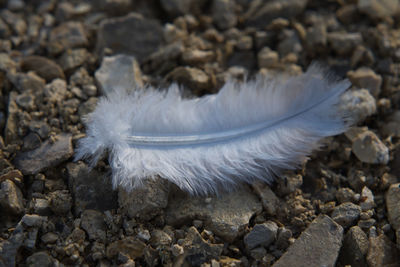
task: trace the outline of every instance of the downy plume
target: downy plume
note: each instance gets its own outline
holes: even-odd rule
[[[122,186],[128,190],[141,185],[144,180],[158,175],[174,183],[182,189],[194,194],[216,193],[222,189],[228,190],[238,183],[260,180],[270,183],[282,170],[297,168],[319,144],[322,138],[344,132],[349,126],[347,115],[338,106],[341,94],[351,85],[347,80],[339,80],[327,74],[314,64],[307,72],[296,77],[284,78],[258,77],[254,80],[241,83],[231,81],[226,83],[217,94],[191,99],[184,99],[177,85],[172,85],[165,91],[150,88],[138,89],[128,94],[125,90],[118,90],[100,99],[95,111],[85,118],[87,136],[79,141],[76,159],[90,158],[92,167],[105,151],[109,151],[109,161],[112,168],[112,179],[114,187]]]

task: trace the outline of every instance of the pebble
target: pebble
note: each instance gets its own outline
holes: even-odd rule
[[[275,222],[269,221],[267,222],[262,224],[258,224],[254,226],[252,230],[244,237],[244,245],[245,243],[247,249],[250,250],[256,247],[261,245],[262,246],[267,247],[276,240],[278,231],[278,227]]]
[[[344,203],[345,202],[355,202],[355,192],[351,189],[346,187],[344,188],[339,188],[337,192],[336,193],[336,198],[340,204]]]
[[[62,24],[56,27],[51,30],[49,38],[48,49],[51,54],[59,54],[65,50],[70,48],[85,47],[87,46],[89,42],[87,36],[85,29],[82,23],[74,21],[69,21]]]
[[[26,92],[34,93],[37,92],[41,92],[46,84],[45,80],[40,77],[33,72],[28,72],[30,73],[9,73],[8,76],[9,80],[11,81],[19,93]]]
[[[352,53],[356,46],[361,45],[363,40],[362,37],[361,33],[357,33],[335,32],[329,32],[327,38],[328,38],[328,42],[331,46],[334,51],[340,55],[348,55]]]
[[[277,248],[284,250],[288,248],[290,245],[291,244],[292,232],[291,230],[284,227],[279,228],[276,244]]]
[[[16,102],[17,96],[18,98],[18,93],[12,90],[9,94],[8,107],[7,105],[8,114],[5,127],[4,132],[5,139],[4,140],[6,144],[9,144],[14,141],[18,138],[18,123],[21,112]]]
[[[139,65],[135,57],[127,55],[115,55],[117,56],[104,57],[102,61],[101,66],[95,73],[96,80],[99,84],[103,94],[106,95],[114,91],[123,90],[130,92],[134,90],[139,87],[143,87],[143,83],[141,70]]]
[[[400,7],[399,0],[359,0],[357,4],[358,10],[361,12],[366,14],[373,19],[382,19],[395,15],[398,10]]]
[[[50,207],[54,214],[58,215],[62,215],[66,214],[70,212],[72,207],[72,198],[68,190],[57,190],[53,192],[52,191],[49,195],[50,199]]]
[[[135,259],[143,256],[146,245],[146,244],[141,241],[137,240],[132,237],[127,237],[120,240],[113,242],[107,246],[106,250],[106,254],[107,258],[111,259],[115,257],[120,253],[122,253],[126,255],[131,259]]]
[[[167,79],[170,79],[174,81],[182,84],[186,87],[195,92],[200,92],[203,90],[207,90],[211,89],[211,84],[209,76],[203,71],[197,68],[189,67],[177,67],[171,72],[167,75]]]
[[[254,191],[259,197],[261,200],[263,207],[267,214],[267,215],[272,216],[276,215],[277,212],[280,206],[280,201],[279,199],[267,184],[260,182],[256,182],[254,183],[253,183],[252,187]]]
[[[21,69],[24,71],[33,71],[48,82],[50,82],[55,79],[59,78],[60,79],[65,79],[65,76],[63,71],[61,67],[55,62],[45,57],[33,55],[32,56],[28,56],[24,58],[21,62]]]
[[[362,220],[361,219],[359,220],[357,225],[361,228],[366,231],[367,230],[368,230],[375,225],[376,221],[375,219],[371,218],[370,219]]]
[[[353,141],[352,146],[352,150],[358,159],[362,162],[373,164],[387,164],[389,161],[389,150],[375,134],[371,131],[367,130],[356,137]]]
[[[142,220],[148,220],[153,218],[156,216],[161,214],[162,210],[166,207],[168,203],[169,189],[170,185],[167,180],[159,178],[150,178],[145,181],[143,186],[139,188],[135,188],[130,191],[126,191],[125,189],[121,188],[118,189],[118,200],[119,206],[123,214],[127,215],[131,218],[138,218]]]
[[[331,216],[334,221],[339,224],[345,228],[352,226],[356,223],[360,216],[361,212],[361,207],[350,202],[346,202],[334,208],[334,209]]]
[[[269,68],[274,67],[278,64],[279,58],[279,54],[275,51],[272,50],[268,47],[263,47],[265,48],[261,49],[257,56],[258,64],[259,68]]]
[[[380,94],[382,82],[382,77],[374,72],[372,69],[364,67],[363,67],[361,68],[360,68],[355,71],[348,71],[347,75],[351,82],[357,87],[367,89],[374,97],[378,97],[379,93]]]
[[[113,54],[125,54],[132,55],[141,63],[152,53],[157,50],[163,41],[163,30],[159,21],[154,19],[147,18],[137,13],[131,13],[123,17],[112,18],[103,20],[99,27],[98,36],[98,48],[102,53],[106,48],[111,49]]]
[[[12,181],[7,179],[7,180],[2,181],[0,187],[0,207],[3,212],[5,217],[12,216],[21,215],[24,211],[24,202],[23,195],[19,187]]]
[[[89,56],[89,52],[84,48],[77,48],[75,49],[68,49],[64,52],[59,60],[60,65],[64,71],[69,71],[78,67],[82,65],[88,60]]]
[[[50,83],[45,86],[43,92],[46,98],[49,102],[54,103],[60,104],[66,97],[67,93],[67,84],[65,80],[59,79],[55,79]]]
[[[368,187],[364,186],[361,193],[360,204],[362,211],[367,211],[372,209],[375,208],[376,205],[374,201],[374,197],[373,193]]]
[[[360,227],[356,226],[352,226],[347,232],[344,238],[342,247],[338,261],[344,266],[346,265],[350,265],[353,267],[362,267],[367,266],[366,257],[368,250],[369,245],[369,241],[367,236]]]
[[[171,17],[176,17],[191,13],[193,7],[197,5],[196,2],[201,2],[203,1],[189,0],[160,0],[160,2],[161,6],[166,13]]]
[[[235,1],[233,0],[213,0],[212,3],[211,9],[213,21],[220,30],[225,30],[233,27],[236,26],[237,22],[237,17],[235,13]]]
[[[393,242],[391,242],[387,236],[383,234],[377,236],[370,236],[369,241],[369,247],[367,256],[367,260],[368,266],[398,266],[400,259],[400,255],[396,246]]]
[[[55,266],[59,265],[58,261],[48,254],[48,252],[42,251],[38,252],[36,252],[29,256],[26,260],[27,265],[33,267],[40,267]]]
[[[386,196],[386,206],[388,214],[388,218],[391,226],[396,232],[397,238],[397,244],[400,245],[400,183],[395,183],[397,184],[392,184],[387,191]]]
[[[100,240],[104,242],[106,241],[106,226],[104,218],[104,216],[101,212],[94,210],[86,210],[82,212],[81,219],[81,228],[85,230],[90,240]]]
[[[34,213],[35,213],[42,216],[46,216],[51,215],[50,203],[49,202],[47,199],[39,198],[35,198],[37,199],[32,199],[32,201],[33,209]]]
[[[26,152],[19,152],[16,157],[14,161],[15,166],[25,175],[32,174],[36,174],[51,167],[54,167],[68,159],[73,155],[72,138],[70,134],[61,134],[54,138],[55,142],[53,143],[49,141],[43,142],[41,146],[34,150]]]
[[[288,249],[278,261],[273,265],[274,267],[289,266],[335,266],[342,243],[343,235],[343,228],[332,220],[331,218],[325,215],[321,215],[316,218],[291,246]]]
[[[303,183],[303,178],[302,176],[298,174],[289,173],[284,175],[283,174],[282,178],[277,180],[277,188],[276,193],[277,191],[278,195],[284,196],[294,192],[299,188],[300,188]]]
[[[207,62],[210,62],[214,57],[214,52],[210,51],[206,51],[195,49],[188,49],[182,54],[182,58],[183,62],[189,65],[194,65],[203,64]]]
[[[195,218],[202,218],[204,222],[204,227],[229,242],[234,240],[243,233],[251,218],[262,211],[262,206],[256,196],[246,187],[228,194],[221,194],[218,198],[214,197],[208,199],[200,197],[190,197],[186,195],[175,195],[175,197],[170,199],[167,209],[165,211],[166,221],[168,225],[177,226],[187,221],[191,221]]]
[[[159,246],[167,246],[171,245],[172,241],[172,239],[168,234],[161,230],[157,229],[156,229],[151,232],[151,237],[149,241],[150,245],[155,248]]]
[[[74,206],[73,213],[77,216],[86,209],[90,208],[103,211],[114,209],[118,207],[117,196],[117,192],[112,189],[112,185],[107,173],[102,173],[94,169],[90,169],[86,164],[81,161],[74,163],[68,163],[66,167],[69,186],[73,200]]]
[[[58,239],[58,235],[52,232],[49,232],[41,236],[41,239],[43,243],[48,244],[52,244],[56,243],[56,242]]]

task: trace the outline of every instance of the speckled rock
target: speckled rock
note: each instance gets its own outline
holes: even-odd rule
[[[168,78],[172,80],[180,83],[187,87],[195,92],[199,92],[198,91],[210,89],[211,85],[209,76],[203,71],[197,68],[189,67],[177,67],[179,68],[175,68],[172,72],[168,74]]]
[[[376,205],[374,201],[374,197],[373,193],[368,187],[364,186],[361,192],[360,205],[360,206],[362,209],[362,211],[367,211],[372,209],[375,208]]]
[[[21,112],[16,102],[17,97],[18,93],[14,91],[9,92],[8,109],[8,114],[4,131],[5,140],[4,140],[6,144],[8,144],[16,140],[18,136],[18,121],[19,115]]]
[[[262,224],[258,224],[254,226],[252,230],[244,237],[244,242],[248,250],[249,249],[250,250],[256,247],[261,245],[267,247],[273,242],[276,240],[278,230],[278,226],[274,222],[270,221],[267,222]]]
[[[396,246],[393,242],[391,242],[387,236],[383,234],[377,236],[369,236],[369,247],[367,257],[367,262],[369,266],[398,266],[400,259],[400,255]]]
[[[388,213],[388,217],[390,224],[395,231],[396,231],[397,239],[397,244],[400,245],[400,183],[398,183],[390,186],[386,194],[386,206]]]
[[[367,265],[366,256],[368,251],[369,243],[367,235],[363,232],[361,228],[357,226],[354,226],[349,229],[344,238],[342,247],[338,261],[343,265],[350,265],[356,267],[363,267]]]
[[[275,267],[288,266],[325,266],[334,267],[342,244],[343,232],[343,228],[337,224],[329,217],[324,215],[321,215],[315,219],[286,252],[273,266]]]
[[[12,181],[7,179],[7,180],[2,181],[0,187],[0,208],[2,213],[6,218],[8,214],[9,215],[13,216],[20,215],[24,212],[24,202],[23,195],[19,187]]]
[[[67,49],[63,54],[59,60],[59,62],[64,71],[69,71],[78,67],[82,65],[86,62],[89,57],[89,54],[86,48],[78,48],[76,49]]]
[[[352,119],[354,120],[355,124],[362,122],[369,116],[376,113],[377,108],[375,98],[370,94],[368,90],[364,89],[357,90],[349,90],[344,93],[341,98],[340,109],[346,111],[350,114]]]
[[[51,209],[54,213],[58,215],[62,215],[67,213],[71,211],[72,204],[72,200],[71,195],[70,195],[68,190],[57,190],[55,191],[50,193],[50,205]]]
[[[50,34],[49,41],[48,49],[50,53],[55,54],[60,53],[66,49],[80,47],[88,45],[88,40],[86,32],[82,23],[73,21],[69,21],[62,24],[57,27],[53,28]]]
[[[277,210],[278,210],[280,205],[280,201],[278,197],[275,194],[268,185],[260,182],[257,182],[252,185],[253,189],[260,198],[264,209],[268,215],[272,216],[276,215]]]
[[[59,264],[57,260],[50,256],[47,252],[43,251],[39,252],[37,252],[33,254],[26,259],[26,263],[28,266],[35,267],[45,267],[54,266],[58,263]]]
[[[86,210],[82,213],[81,218],[81,228],[85,230],[88,235],[90,240],[101,240],[104,242],[106,239],[106,224],[104,219],[104,215],[100,212],[95,210]]]
[[[381,90],[382,81],[382,77],[374,72],[372,69],[363,67],[365,68],[360,68],[355,71],[349,71],[347,75],[352,83],[356,86],[360,88],[364,88],[369,90],[368,91],[375,97],[379,97],[378,96]]]
[[[357,158],[361,161],[366,163],[377,164],[387,164],[389,160],[389,150],[382,142],[373,132],[369,131],[364,131],[366,132],[361,133],[353,140],[352,149]]]
[[[348,227],[352,226],[356,223],[360,216],[361,212],[361,207],[350,202],[346,202],[336,207],[335,207],[332,213],[332,219],[337,223],[344,227]]]

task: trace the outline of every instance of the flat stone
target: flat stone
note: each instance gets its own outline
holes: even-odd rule
[[[47,252],[43,251],[41,252],[37,252],[33,254],[26,259],[26,263],[28,266],[35,267],[45,267],[52,266],[56,265],[56,261],[58,264],[58,261],[50,256]]]
[[[369,247],[367,256],[367,260],[368,266],[399,266],[400,259],[400,255],[398,250],[395,244],[389,240],[388,236],[382,234],[378,236],[370,236],[369,241]]]
[[[351,114],[351,119],[354,120],[354,124],[360,123],[364,121],[368,116],[375,114],[377,110],[375,98],[371,95],[369,91],[365,89],[360,89],[356,90],[347,90],[341,97],[340,109],[341,109]]]
[[[172,80],[182,84],[188,88],[196,92],[196,91],[207,90],[211,88],[211,84],[209,76],[203,71],[197,68],[189,67],[178,67],[168,74],[168,78]]]
[[[274,216],[279,208],[280,204],[280,200],[279,199],[267,184],[260,182],[255,182],[257,183],[253,183],[252,187],[254,191],[259,197],[263,206],[264,210],[266,211],[267,215]]]
[[[27,71],[33,71],[38,75],[43,78],[48,82],[49,82],[56,78],[65,79],[65,76],[63,71],[61,67],[55,62],[45,57],[32,55],[33,56],[28,56],[24,58],[21,62],[21,66],[22,70]]]
[[[152,53],[158,49],[162,45],[163,39],[163,30],[159,21],[154,19],[145,18],[141,15],[136,13],[131,13],[123,17],[107,19],[102,22],[99,28],[98,35],[98,48],[101,53],[106,48],[110,48],[113,54],[126,54],[133,55],[140,63]]]
[[[348,227],[352,226],[356,223],[360,216],[361,212],[361,207],[350,202],[346,202],[334,208],[334,209],[331,216],[334,221],[344,227]]]
[[[150,179],[152,178],[146,180],[141,188],[136,188],[131,191],[126,191],[125,189],[121,188],[118,189],[118,198],[119,206],[123,213],[127,214],[131,218],[138,218],[144,220],[148,220],[160,214],[162,210],[166,207],[168,203],[169,189],[169,184],[167,180],[159,178]]]
[[[229,242],[231,242],[243,233],[251,218],[256,214],[260,213],[262,209],[262,205],[254,194],[246,187],[239,190],[224,194],[218,197],[208,198],[187,196],[183,194],[177,195],[170,199],[168,206],[165,213],[167,224],[177,226],[197,219],[202,219],[205,223],[205,228],[212,231],[216,234]]]
[[[357,87],[367,89],[374,97],[378,97],[379,94],[381,90],[382,81],[382,77],[374,72],[372,69],[364,67],[363,67],[361,68],[360,68],[355,71],[348,71],[347,75],[352,83]]]
[[[277,262],[273,265],[274,267],[287,266],[302,266],[306,267],[311,266],[323,266],[334,267],[342,244],[343,232],[343,228],[332,220],[331,218],[325,215],[318,216],[289,248]]]
[[[397,0],[359,0],[357,4],[358,9],[363,13],[367,14],[370,18],[375,19],[381,19],[386,17],[395,15],[398,10],[400,6],[399,1]]]
[[[210,61],[214,58],[214,52],[212,51],[206,51],[194,49],[187,49],[182,55],[182,60],[187,64],[192,65],[196,65],[203,64]]]
[[[24,212],[24,201],[22,193],[20,189],[15,184],[13,181],[7,179],[7,180],[2,181],[0,187],[0,207],[4,216],[9,215],[13,216],[20,215]]]
[[[63,51],[69,48],[83,47],[88,45],[88,41],[86,33],[83,24],[80,22],[73,21],[69,21],[62,24],[52,29],[50,33],[49,40],[48,48],[50,53],[55,54],[61,53]]]
[[[145,248],[146,248],[146,244],[139,240],[137,240],[132,237],[126,237],[126,238],[116,241],[107,246],[106,253],[107,258],[111,259],[115,257],[120,253],[122,253],[130,257],[130,259],[135,259],[143,256]]]
[[[353,141],[352,148],[353,152],[359,160],[366,163],[377,164],[387,164],[389,161],[389,150],[375,134],[368,130],[358,135]]]
[[[268,247],[271,243],[275,241],[277,236],[278,231],[278,227],[275,222],[269,221],[267,222],[262,224],[258,224],[254,226],[252,230],[244,237],[244,242],[248,250],[249,249],[250,250],[256,247],[261,245],[265,247]]]
[[[231,28],[235,26],[237,22],[237,18],[235,12],[235,1],[231,0],[213,0],[211,8],[212,12],[213,21],[219,29],[224,30]]]
[[[55,243],[58,239],[58,235],[52,232],[49,232],[47,233],[43,235],[42,235],[41,239],[43,243],[47,244],[51,244]]]
[[[344,238],[342,247],[338,261],[344,266],[346,265],[350,265],[353,267],[362,267],[367,266],[366,257],[368,250],[369,245],[369,241],[367,236],[360,227],[354,226],[349,229]]]
[[[36,174],[50,167],[54,167],[70,158],[73,154],[72,142],[72,138],[70,134],[60,134],[55,137],[55,142],[53,143],[49,140],[43,143],[40,147],[36,149],[31,151],[18,153],[14,161],[15,166],[25,175]]]
[[[332,32],[328,33],[328,42],[331,46],[334,51],[340,55],[346,55],[350,54],[354,50],[356,46],[361,45],[363,40],[362,37],[361,33],[356,33],[336,32]]]
[[[397,244],[400,245],[400,183],[396,183],[398,184],[392,184],[389,188],[386,194],[386,206],[388,214],[388,218],[391,226],[396,232],[397,236]]]
[[[117,56],[104,57],[101,66],[95,73],[95,77],[99,84],[103,94],[106,95],[114,91],[118,91],[122,90],[130,92],[134,90],[139,87],[143,87],[142,73],[139,65],[134,56],[124,55],[115,55]]]
[[[106,173],[102,173],[94,169],[90,170],[84,162],[80,161],[76,163],[68,163],[66,168],[68,177],[68,184],[73,198],[74,206],[74,212],[76,216],[86,209],[92,209],[104,211],[118,208],[117,197],[117,192],[112,189],[111,179]]]
[[[81,219],[81,228],[85,230],[90,240],[97,240],[106,241],[106,229],[107,229],[104,216],[101,212],[94,210],[84,210],[86,211],[82,212]]]

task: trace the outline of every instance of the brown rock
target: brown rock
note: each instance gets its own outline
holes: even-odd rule
[[[145,243],[141,241],[137,240],[132,237],[126,237],[126,238],[114,242],[107,246],[106,253],[107,258],[111,259],[115,257],[120,253],[122,253],[128,256],[132,259],[135,259],[142,256],[146,247]]]
[[[364,88],[369,90],[371,94],[375,97],[379,97],[378,96],[381,90],[382,81],[382,77],[374,72],[374,71],[368,68],[362,67],[364,68],[360,68],[355,71],[348,71],[347,75],[352,83],[356,86],[360,88]]]
[[[396,245],[391,242],[386,235],[382,234],[378,236],[370,236],[369,241],[369,247],[367,257],[367,261],[369,266],[399,266],[400,260],[400,255]]]
[[[207,90],[211,88],[211,84],[209,76],[206,73],[199,69],[190,67],[178,67],[173,70],[173,71],[169,73],[167,77],[172,80],[181,83],[185,86],[196,92],[202,91],[203,90]]]
[[[80,47],[88,45],[88,41],[86,33],[84,27],[82,23],[73,21],[69,21],[64,23],[53,29],[50,34],[48,48],[51,54],[57,54],[68,48],[73,48]]]
[[[21,63],[21,66],[22,70],[27,71],[33,71],[48,82],[49,82],[56,78],[65,79],[65,76],[63,71],[59,65],[53,61],[47,58],[41,56],[37,56],[33,55],[34,56],[28,56],[23,59]]]

